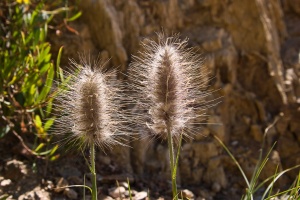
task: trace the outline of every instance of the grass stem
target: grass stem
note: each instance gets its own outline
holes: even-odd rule
[[[169,150],[170,164],[171,173],[172,185],[173,199],[178,200],[177,192],[176,175],[176,173],[174,176],[174,171],[176,166],[174,164],[174,153],[173,140],[170,129],[168,128],[167,132],[168,136],[168,146]]]
[[[95,144],[92,143],[90,148],[90,152],[91,166],[91,172],[92,178],[91,176],[92,186],[92,200],[97,200],[97,181],[96,177],[95,160]]]

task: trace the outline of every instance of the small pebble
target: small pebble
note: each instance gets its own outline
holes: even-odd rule
[[[78,197],[78,195],[76,191],[71,188],[66,188],[64,191],[64,196],[65,194],[68,198],[73,199],[77,199]]]
[[[9,179],[4,179],[6,180],[2,180],[0,185],[3,187],[11,185],[12,181]]]
[[[180,196],[182,193],[182,197],[188,199],[194,199],[194,195],[193,192],[189,191],[191,190],[184,189],[183,191],[182,189]]]
[[[112,197],[104,195],[99,195],[101,196],[97,199],[106,200],[114,200]]]
[[[221,185],[219,183],[215,182],[214,184],[213,182],[212,189],[214,192],[220,192],[221,190]]]
[[[133,196],[135,196],[138,192],[135,190],[131,189],[130,192],[132,197]],[[124,193],[126,197],[127,197],[131,196],[129,195],[129,190],[126,190],[125,193]]]
[[[141,200],[145,199],[148,195],[147,192],[143,191],[140,191],[142,192],[138,192],[137,195],[136,193],[134,199],[137,200]]]
[[[123,186],[118,186],[120,187],[116,187],[109,189],[109,195],[114,198],[122,197],[122,194],[124,194],[126,190]]]
[[[82,184],[83,180],[81,179],[77,176],[70,176],[68,179],[68,180],[70,183],[71,184],[79,185]]]
[[[128,189],[129,186],[127,182],[122,182],[118,185],[125,187],[124,188]]]

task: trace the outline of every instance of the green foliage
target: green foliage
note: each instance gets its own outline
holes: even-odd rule
[[[46,40],[48,25],[54,15],[69,10],[65,7],[58,9],[54,12],[44,10],[46,6],[44,1],[20,1],[6,0],[0,3],[2,14],[0,32],[1,30],[0,51],[0,115],[2,116],[0,120],[0,139],[6,135],[12,133],[18,137],[24,146],[33,154],[39,156],[46,156],[52,160],[56,159],[55,151],[57,150],[57,146],[49,147],[51,136],[48,132],[54,122],[54,118],[51,114],[52,108],[52,103],[55,96],[55,91],[51,90],[54,78],[62,78],[59,67],[62,48],[60,50],[57,59],[55,67],[51,58],[51,46]],[[26,136],[32,139],[33,146],[27,147],[22,138]],[[77,14],[70,19],[75,20],[81,14]]]
[[[215,138],[225,150],[237,166],[241,173],[245,181],[247,186],[246,190],[246,194],[241,198],[244,200],[253,200],[255,194],[259,189],[265,187],[264,192],[262,196],[261,195],[261,200],[268,199],[272,199],[279,196],[286,195],[289,197],[285,199],[299,199],[300,177],[300,173],[292,188],[272,195],[272,190],[276,181],[284,174],[292,170],[300,167],[300,165],[295,166],[279,172],[276,170],[275,174],[264,180],[259,183],[259,177],[263,169],[268,161],[268,158],[275,145],[275,143],[268,152],[264,158],[262,150],[264,146],[264,140],[261,148],[259,158],[254,171],[252,175],[251,180],[248,179],[244,171],[234,156],[222,141],[218,137],[214,135]],[[270,127],[274,125],[276,121],[272,124],[266,128],[264,136],[265,137]]]

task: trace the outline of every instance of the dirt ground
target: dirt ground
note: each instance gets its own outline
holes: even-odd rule
[[[91,185],[88,173],[88,168],[85,160],[80,152],[73,151],[65,152],[60,148],[60,157],[55,161],[49,161],[30,155],[13,135],[7,135],[4,139],[0,140],[0,155],[2,155],[0,159],[0,199],[29,199],[27,200],[50,199],[60,200],[65,199],[83,199],[83,189],[80,187],[58,188],[73,185],[83,185],[85,176],[86,185]],[[97,159],[98,181],[98,189],[99,199],[129,199],[129,194],[128,179],[131,193],[134,199],[164,199],[171,199],[171,185],[169,181],[165,179],[161,181],[158,177],[146,175],[142,178],[134,174],[126,174],[115,171],[116,167],[111,165],[107,166]],[[219,192],[214,192],[209,185],[179,187],[182,191],[182,195],[187,198],[194,199],[240,199],[241,195],[241,184],[236,183],[227,189]],[[90,199],[90,193],[86,191],[86,199]]]

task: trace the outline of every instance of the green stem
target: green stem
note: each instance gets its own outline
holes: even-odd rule
[[[167,132],[168,136],[168,145],[169,151],[170,163],[171,173],[172,185],[173,199],[178,200],[177,192],[176,175],[175,173],[174,175],[174,170],[176,166],[174,164],[174,153],[173,140],[170,129],[168,128]]]
[[[95,146],[93,143],[90,148],[90,152],[91,166],[91,172],[92,178],[91,176],[92,184],[92,200],[97,200],[97,181],[96,177],[95,162]]]

